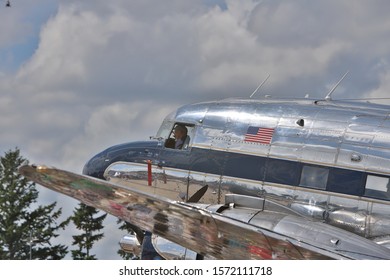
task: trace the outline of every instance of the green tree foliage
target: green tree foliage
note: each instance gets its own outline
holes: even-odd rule
[[[96,217],[98,210],[92,207],[86,205],[81,202],[74,212],[74,214],[71,218],[77,229],[81,230],[82,234],[73,236],[73,241],[72,245],[78,245],[78,250],[72,250],[72,258],[76,260],[95,260],[96,258],[94,254],[93,256],[90,252],[95,242],[103,238],[104,234],[102,233],[95,234],[93,233],[98,232],[104,227],[103,222],[107,215],[106,213]]]
[[[46,206],[36,206],[38,194],[35,184],[30,182],[18,173],[18,168],[23,164],[28,162],[20,155],[20,150],[16,148],[15,150],[6,152],[4,156],[0,158],[0,259],[60,259],[64,258],[68,251],[66,245],[52,245],[53,238],[59,237],[57,232],[69,223],[69,219],[57,224],[62,212],[61,208],[56,210],[56,202]]]

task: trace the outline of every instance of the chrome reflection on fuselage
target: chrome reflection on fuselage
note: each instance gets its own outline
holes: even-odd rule
[[[229,100],[183,106],[165,119],[154,141],[130,143],[111,148],[92,159],[85,167],[84,174],[100,177],[104,174],[105,179],[150,193],[185,202],[203,187],[207,186],[207,191],[198,202],[208,204],[224,204],[226,194],[238,194],[263,198],[289,209],[294,213],[344,229],[387,246],[390,242],[390,186],[390,126],[389,107],[379,105],[306,100],[298,101],[262,100]],[[191,132],[189,146],[184,150],[174,150],[165,146],[175,124],[187,125]],[[250,128],[272,128],[272,134],[262,142],[249,140],[248,136]],[[151,162],[151,170],[149,175],[147,160]],[[147,183],[152,175],[152,184]]]

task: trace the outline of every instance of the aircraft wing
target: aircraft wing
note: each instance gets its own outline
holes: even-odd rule
[[[231,217],[225,216],[196,205],[174,201],[115,184],[106,181],[53,168],[38,166],[25,165],[20,168],[19,172],[30,180],[48,188],[74,198],[90,206],[100,209],[128,222],[194,251],[207,257],[219,259],[349,259],[355,257],[347,252],[335,250],[330,247],[322,246],[322,247],[296,236],[290,236],[286,233],[280,233],[255,226]]]

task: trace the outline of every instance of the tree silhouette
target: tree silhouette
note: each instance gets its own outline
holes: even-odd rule
[[[6,152],[4,156],[0,158],[0,259],[60,259],[64,258],[68,251],[66,245],[52,245],[53,238],[58,237],[57,231],[64,228],[69,223],[69,219],[59,223],[56,222],[60,217],[62,212],[61,208],[56,211],[56,202],[46,206],[35,206],[38,196],[38,192],[34,183],[30,182],[18,173],[18,168],[23,164],[28,162],[20,154],[20,150],[16,148],[15,150]]]
[[[103,214],[97,217],[95,216],[98,214],[98,210],[90,206],[80,203],[78,208],[74,211],[74,215],[71,218],[77,229],[81,230],[83,232],[79,235],[74,235],[72,245],[78,245],[78,250],[72,250],[72,258],[76,260],[96,260],[95,255],[91,255],[90,251],[96,241],[100,240],[105,235],[102,233],[94,234],[94,232],[98,232],[104,227],[103,222],[107,215],[108,214]]]

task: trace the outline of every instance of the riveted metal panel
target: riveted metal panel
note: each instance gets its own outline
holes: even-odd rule
[[[371,134],[359,133],[355,132],[347,131],[344,136],[343,143],[349,144],[366,145],[370,145],[372,142],[374,138],[374,134],[373,133]]]
[[[339,165],[343,167],[348,167],[360,170],[362,170],[366,168],[367,158],[368,152],[369,154],[368,148],[367,146],[355,145],[347,143],[342,143],[340,147],[339,153],[337,159],[337,165]],[[356,158],[356,160],[353,159]]]
[[[334,165],[336,159],[339,143],[328,141],[321,141],[317,139],[317,140],[310,141],[310,145],[306,144],[302,146],[299,157],[302,162],[310,162],[323,164],[330,165]]]
[[[342,109],[336,108],[324,108],[321,110],[319,110],[315,117],[317,121],[317,125],[315,125],[319,128],[331,128],[335,130],[344,129],[345,127],[345,123],[349,120],[354,116],[354,113],[350,111]]]
[[[298,158],[298,156],[300,153],[299,145],[295,146],[291,146],[291,142],[290,145],[273,145],[272,147],[272,151],[270,152],[270,156],[273,157],[282,157],[286,159],[293,160],[299,159]]]
[[[220,133],[213,128],[210,128],[199,125],[197,128],[196,133],[193,139],[193,146],[211,147],[211,139],[216,136],[214,135],[219,135]]]
[[[260,211],[256,209],[240,208],[227,208],[227,209],[223,211],[223,215],[228,217],[242,221],[246,223],[248,223],[253,217],[255,215]]]
[[[303,147],[304,142],[302,138],[286,138],[282,141],[280,138],[276,137],[276,141],[272,146],[270,150],[270,156],[273,157],[279,157],[289,159],[298,159],[301,153],[302,145]]]
[[[176,110],[175,119],[178,122],[200,123],[202,122],[208,109],[210,104],[204,103],[200,104],[188,105],[183,106]]]
[[[375,170],[378,171],[382,172],[386,174],[390,174],[389,172],[390,160],[390,151],[388,148],[384,149],[378,148],[369,148],[367,152],[371,155],[366,159],[365,166],[366,164],[366,170],[371,171]]]
[[[369,236],[387,236],[387,238],[386,239],[382,239],[382,241],[387,241],[387,244],[389,241],[388,234],[390,231],[390,221],[388,217],[390,216],[390,209],[388,205],[385,205],[377,203],[372,203],[372,207],[368,208],[370,212],[369,227],[366,235]]]
[[[366,127],[375,127],[379,126],[383,122],[385,118],[384,116],[372,115],[364,113],[359,113],[361,114],[357,114],[352,118],[351,123],[351,124],[355,124],[359,126]]]
[[[359,145],[365,145],[373,147],[380,147],[386,144],[390,139],[389,130],[381,127],[385,121],[383,117],[360,114],[352,118],[351,122],[348,126],[344,138],[344,143],[354,144]]]
[[[227,103],[229,104],[215,104],[215,106],[209,108],[207,112],[203,121],[203,125],[207,127],[213,127],[217,128],[217,127],[225,129],[227,123],[238,117],[236,116],[240,110],[241,106],[240,104],[233,104]]]
[[[276,129],[272,141],[272,146],[270,150],[270,156],[275,157],[280,157],[290,159],[296,159],[299,157],[301,148],[303,146],[308,133],[307,122],[304,121],[305,123],[304,127],[298,126],[297,122],[300,118],[295,117],[291,117],[292,113],[290,112],[285,112],[283,117],[279,119],[278,127]]]
[[[253,180],[242,179],[240,180],[234,177],[226,176],[224,175],[222,179],[221,184],[222,185],[224,190],[228,190],[227,193],[233,193],[245,195],[249,195],[259,197],[260,197],[265,194],[264,193],[261,182]]]
[[[268,215],[262,215],[262,213],[260,212],[253,217],[250,222],[252,224],[258,226],[262,228],[266,228],[272,230],[275,228],[280,221],[280,220],[286,216],[286,214],[276,212],[268,213]]]
[[[390,129],[390,115],[387,115],[385,119],[383,121],[380,126],[387,129]]]
[[[274,142],[279,141],[283,141],[288,142],[289,137],[290,138],[294,138],[305,139],[308,133],[308,129],[299,127],[284,126],[282,127],[278,126],[276,130],[276,133],[274,133],[274,139],[273,137]],[[301,140],[302,142],[305,140]]]
[[[385,148],[389,149],[390,145],[390,128],[384,127],[378,127],[377,131],[375,132],[373,140],[371,145],[372,147]]]
[[[338,143],[342,141],[341,140],[345,130],[345,123],[342,129],[341,126],[337,129],[336,129],[332,127],[324,128],[320,128],[314,125],[318,122],[314,122],[313,127],[313,128],[309,129],[308,134],[308,141],[306,142],[310,142],[311,140],[324,141],[330,141]]]
[[[326,216],[328,196],[327,194],[324,194],[312,192],[308,192],[300,189],[296,189],[293,193],[295,199],[291,204],[291,209],[295,211],[304,216],[318,219],[323,220]]]
[[[337,226],[356,233],[363,236],[367,235],[367,230],[366,225],[368,216],[369,202],[365,201],[357,200],[353,198],[343,197],[329,196],[328,215],[327,221],[329,224]]]

